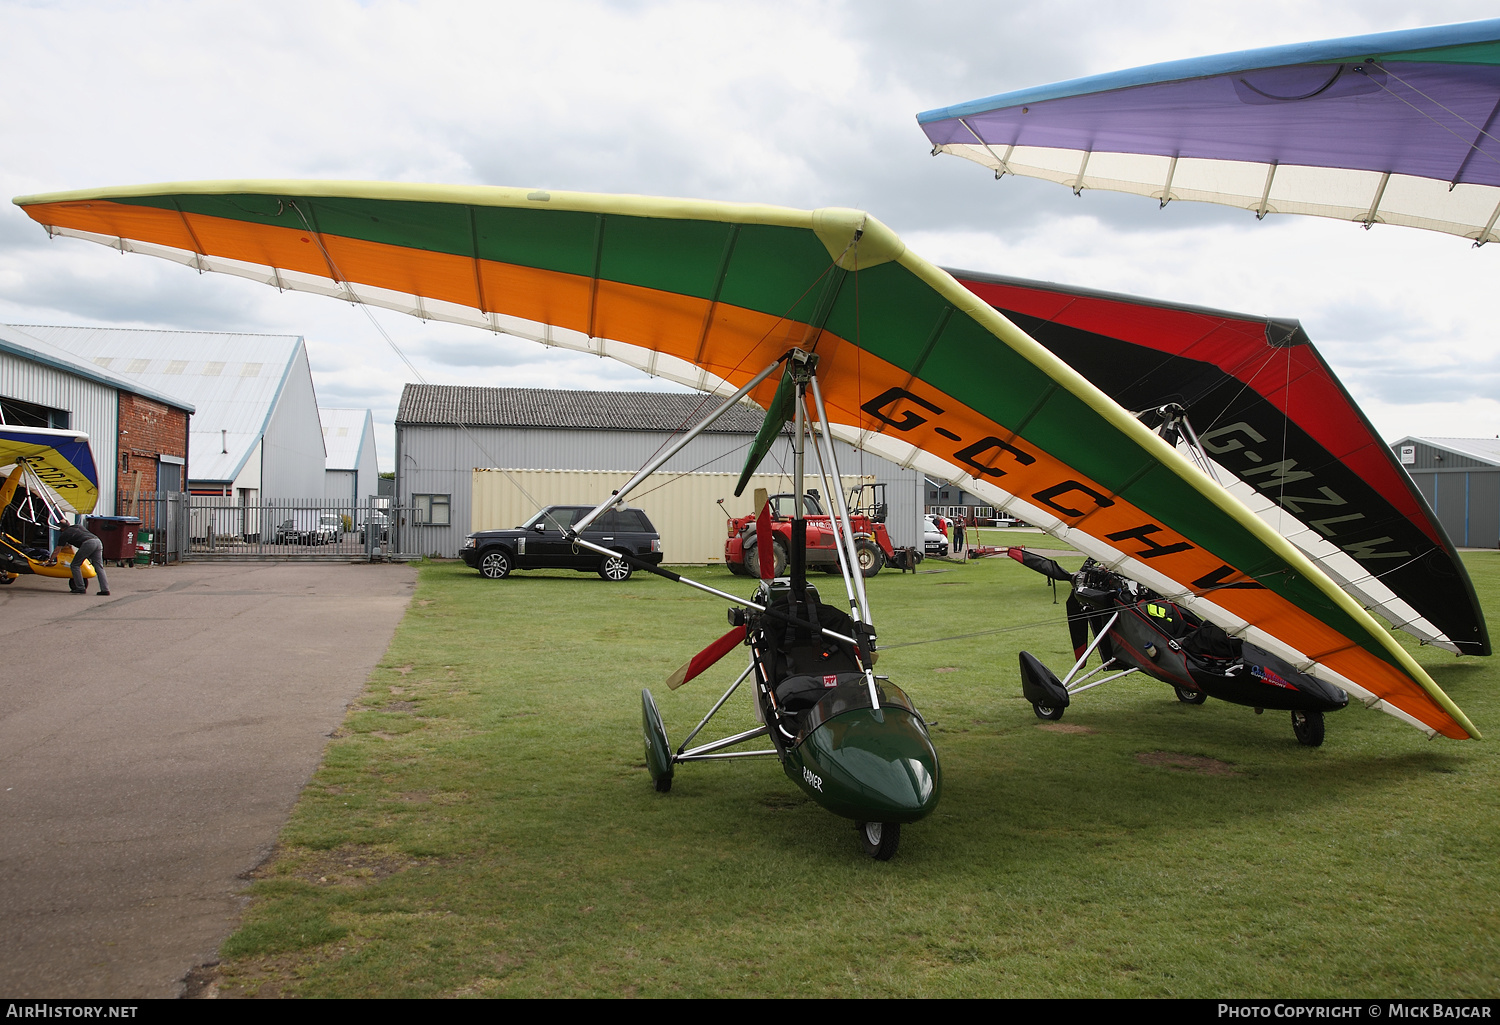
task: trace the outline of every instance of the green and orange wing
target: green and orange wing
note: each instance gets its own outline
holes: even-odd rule
[[[1478,734],[1466,717],[1383,628],[1301,553],[1088,382],[948,274],[912,252],[883,223],[861,212],[503,188],[331,182],[209,182],[22,197],[15,202],[48,230],[192,266],[613,357],[665,379],[717,392],[738,387],[793,345],[816,350],[831,432],[871,451],[955,483],[1066,539],[1095,558],[1416,727],[1458,739]],[[769,408],[778,381],[772,377],[753,396]]]

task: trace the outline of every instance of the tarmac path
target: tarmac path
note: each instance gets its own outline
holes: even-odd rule
[[[247,874],[269,855],[299,793],[321,760],[327,739],[383,654],[409,602],[417,576],[414,567],[386,564],[192,563],[178,566],[110,570],[111,597],[69,595],[66,581],[25,575],[0,590],[5,659],[0,671],[0,997],[176,997],[189,970],[215,958],[218,946],[239,922]]]

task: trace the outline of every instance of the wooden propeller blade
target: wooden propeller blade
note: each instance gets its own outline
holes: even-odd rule
[[[666,679],[668,688],[675,690],[711,667],[730,651],[742,643],[746,636],[746,627],[742,625],[734,628],[699,652]]]
[[[763,488],[755,489],[757,562],[761,580],[768,581],[774,579],[775,572],[774,545],[774,537],[772,533],[768,491]]]

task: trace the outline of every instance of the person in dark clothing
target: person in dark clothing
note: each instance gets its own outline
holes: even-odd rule
[[[48,565],[55,565],[61,548],[67,545],[75,550],[71,563],[71,573],[70,592],[77,594],[87,594],[87,583],[82,571],[82,563],[86,560],[91,563],[99,582],[99,596],[108,596],[110,592],[104,568],[103,545],[100,539],[80,525],[74,523],[60,531],[58,548],[53,551],[48,561]]]

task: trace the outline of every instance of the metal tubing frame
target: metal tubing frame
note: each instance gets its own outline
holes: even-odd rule
[[[851,524],[842,490],[842,480],[833,447],[831,435],[827,431],[827,417],[814,367],[808,376],[814,404],[823,431],[814,433],[815,439],[821,435],[835,482],[832,489],[837,507],[835,534],[841,545],[841,566],[845,572],[846,584],[854,583],[858,601],[855,618],[870,627],[862,575],[858,572]],[[872,709],[879,712],[881,705],[872,667],[867,665],[863,668]],[[799,427],[805,418],[805,395],[799,394],[797,408]],[[802,438],[798,436],[798,459],[801,459]],[[798,472],[800,481],[801,467],[799,461]]]
[[[1067,692],[1070,696],[1103,684],[1142,671],[1137,667],[1133,667],[1085,685],[1069,689]]]
[[[842,541],[845,545],[848,562],[846,569],[846,583],[852,583],[859,606],[859,620],[873,628],[863,576],[858,570],[857,551],[852,533],[852,524],[849,519],[846,501],[842,491],[842,482],[832,436],[828,430],[828,420],[820,389],[815,374],[811,381],[814,403],[825,442],[824,446],[834,480],[833,488],[839,520],[844,528]]]
[[[844,547],[844,532],[837,515],[833,515],[831,520],[834,527],[834,550],[838,556],[838,570],[843,576],[844,594],[849,600],[849,616],[859,623],[864,623],[864,612],[859,606],[859,597],[853,589],[853,577],[849,565],[849,554]],[[817,473],[825,491],[837,491],[843,487],[843,480],[834,477],[834,483],[829,485],[828,468],[823,462],[823,447],[820,443],[814,450],[817,454]],[[823,434],[821,425],[815,434]]]
[[[797,371],[794,375],[795,393],[793,451],[793,514],[791,532],[792,550],[789,554],[788,571],[791,575],[793,599],[799,602],[804,601],[807,578],[805,502],[805,434],[807,421],[805,403],[808,376],[813,373],[815,366],[809,368],[807,359],[793,360]]]
[[[1065,689],[1086,662],[1089,656],[1099,645],[1105,635],[1118,619],[1121,614],[1117,611],[1111,617],[1102,630],[1098,630],[1093,640],[1061,683]]]
[[[733,407],[752,390],[767,378],[787,357],[782,357],[768,366],[727,399],[705,419],[684,434],[664,451],[652,459],[617,491],[571,527],[571,532],[580,533],[609,508],[622,502],[629,493],[650,475]]]
[[[773,749],[761,749],[752,751],[736,752],[712,753],[707,754],[682,756],[675,758],[673,762],[680,762],[706,760],[717,760],[763,756],[778,756],[778,752]]]
[[[734,682],[729,687],[695,728],[687,735],[679,746],[677,754],[681,754],[686,750],[687,746],[693,739],[706,725],[753,670],[755,666],[753,660]]]
[[[851,570],[843,541],[839,519],[835,516],[832,520],[836,539],[836,552],[838,556],[838,564],[843,578],[852,618],[859,622],[864,622],[863,613],[859,606],[851,575]],[[828,472],[823,460],[823,448],[818,446],[815,450],[818,456],[820,481],[825,490],[837,491],[842,485],[841,480],[834,478],[835,483],[830,485]]]
[[[683,751],[673,757],[673,761],[691,760],[757,737],[769,735],[769,727],[764,724],[753,729],[718,740],[687,751]]]
[[[1098,674],[1109,670],[1116,660],[1112,658],[1105,661],[1097,668],[1077,678],[1076,683],[1080,684]]]
[[[757,603],[673,573],[672,578],[678,582],[725,599],[732,603],[762,612],[769,611],[766,607]],[[580,537],[572,539],[574,544],[607,557],[617,557],[620,553],[593,543]],[[855,638],[824,628],[820,628],[821,635],[845,642],[857,646],[858,642]],[[804,622],[800,620],[791,620],[795,622]]]
[[[1218,478],[1217,474],[1213,467],[1213,463],[1185,413],[1181,418],[1182,426],[1190,443],[1201,459],[1204,467],[1209,476],[1222,486],[1222,482]]]

